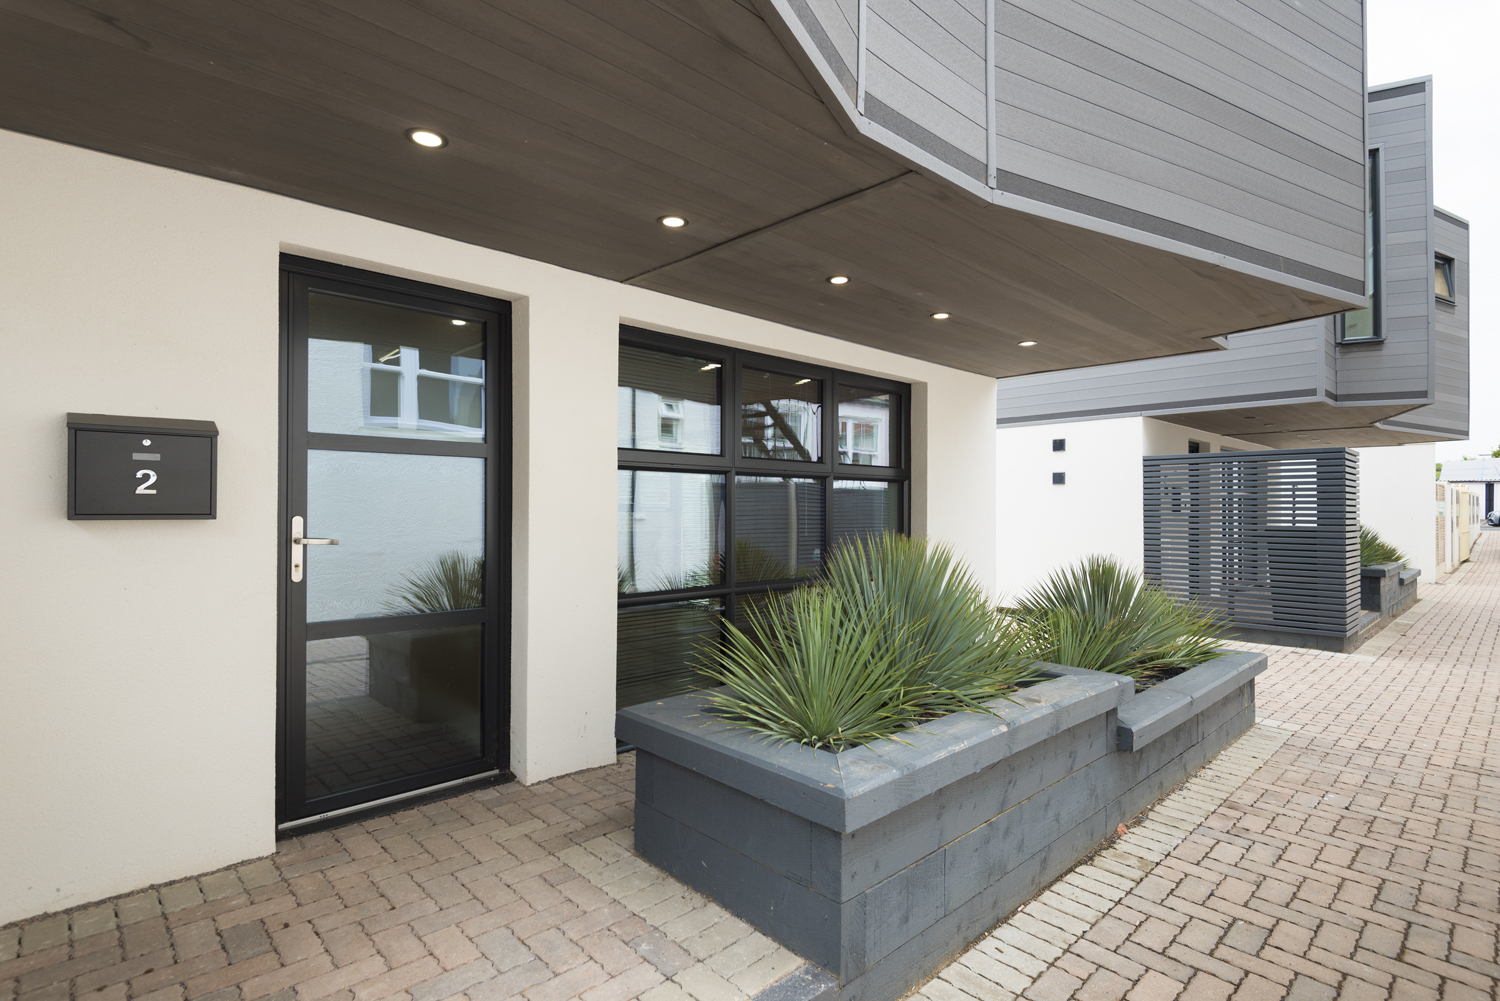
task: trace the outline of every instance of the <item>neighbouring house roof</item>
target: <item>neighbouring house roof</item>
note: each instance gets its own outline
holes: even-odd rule
[[[1486,457],[1474,460],[1454,462],[1446,462],[1442,464],[1441,479],[1446,482],[1489,482],[1500,481],[1500,458]]]

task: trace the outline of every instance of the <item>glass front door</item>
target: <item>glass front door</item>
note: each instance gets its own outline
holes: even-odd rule
[[[331,266],[290,262],[286,274],[286,457],[282,557],[284,647],[278,821],[287,824],[503,769],[507,638],[502,634],[505,584],[501,476],[507,468],[508,413],[500,371],[508,357],[507,304]]]

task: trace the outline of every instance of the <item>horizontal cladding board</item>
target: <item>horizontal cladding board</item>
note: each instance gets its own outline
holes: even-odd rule
[[[1181,180],[1185,173],[1149,156],[1117,148],[1117,155],[1109,165],[1096,165],[1056,151],[1075,148],[1076,141],[1089,138],[1069,131],[1067,126],[1034,118],[1031,123],[1042,127],[1027,130],[1040,145],[1027,145],[1003,135],[997,138],[997,160],[1002,171],[1048,179],[1046,183],[1073,191],[1086,192],[1106,202],[1254,248],[1261,248],[1338,276],[1362,267],[1362,233],[1310,222],[1297,228],[1320,228],[1330,239],[1324,244],[1266,225],[1250,214],[1237,215],[1208,201],[1187,197],[1176,190],[1159,186],[1163,174]],[[1211,188],[1203,192],[1204,198],[1224,188]],[[1228,249],[1226,255],[1244,257]]]
[[[867,68],[871,76],[866,85],[867,92],[882,92],[890,85],[884,73],[890,73],[930,95],[947,108],[982,128],[986,123],[984,69],[982,60],[971,59],[972,67],[947,63],[918,48],[873,14],[870,19],[870,44],[867,56]],[[929,118],[925,112],[915,120],[942,134],[943,117],[936,115]],[[885,97],[892,107],[903,108]],[[963,72],[972,68],[973,74]]]
[[[1012,42],[1002,48],[996,69],[998,98],[1041,113],[1051,103],[1068,97],[1100,107],[1125,120],[1147,125],[1212,150],[1218,150],[1247,166],[1276,171],[1297,185],[1315,190],[1334,182],[1363,189],[1364,165],[1351,157],[1338,156],[1321,147],[1297,140],[1279,126],[1237,115],[1214,98],[1171,84],[1148,91],[1141,88],[1147,82],[1145,69],[1134,77],[1105,73],[1106,67],[1082,64],[1059,53]],[[1017,92],[1020,80],[1030,81],[1040,92],[1034,98]]]
[[[1136,61],[1208,94],[1231,96],[1234,105],[1269,121],[1286,122],[1291,130],[1337,152],[1364,141],[1364,108],[1359,85],[1343,88],[1320,76],[1303,84],[1266,71],[1262,65],[1223,43],[1199,35],[1135,2],[1121,3],[1111,0],[1033,0],[1027,8],[1077,37],[1111,53]],[[1017,7],[1006,0],[997,0],[997,29],[1003,34],[1016,37],[1015,25],[1025,22],[1016,16]],[[1342,93],[1342,104],[1324,96],[1330,93]],[[1242,35],[1232,41],[1251,43]]]
[[[1324,49],[1302,34],[1282,28],[1278,23],[1262,16],[1246,3],[1203,4],[1197,0],[1142,0],[1138,5],[1156,13],[1162,20],[1121,17],[1123,23],[1164,23],[1179,27],[1170,38],[1180,42],[1184,53],[1218,55],[1224,48],[1285,79],[1319,91],[1331,85],[1359,95],[1364,89],[1364,55],[1362,46],[1326,36],[1329,47]],[[1085,0],[1112,16],[1124,15],[1129,8],[1121,3],[1107,4],[1100,0]],[[1165,31],[1160,34],[1164,41],[1169,40]]]
[[[981,80],[985,55],[985,28],[983,11],[976,15],[953,0],[924,0],[920,5],[912,0],[868,0],[868,14],[890,25],[923,51],[945,63],[977,61]],[[876,44],[873,35],[870,44]]]
[[[1107,166],[1115,160],[1113,149],[1119,147],[1145,154],[1176,169],[1202,176],[1203,182],[1237,190],[1273,212],[1276,224],[1297,228],[1298,215],[1362,234],[1363,216],[1357,205],[1363,187],[1355,180],[1337,179],[1213,124],[1206,125],[1164,103],[1099,78],[1098,89],[1084,96],[1068,93],[1008,69],[997,69],[997,122],[1003,134],[1026,135],[1026,119],[1008,119],[1007,109],[1045,120],[1065,122],[1081,136],[1099,140],[1091,147],[1075,140],[1076,156],[1089,158],[1097,166]],[[1194,192],[1173,184],[1172,188],[1193,197]]]
[[[858,5],[856,0],[801,0],[806,6],[804,11],[798,11],[805,26],[811,28],[807,23],[809,12],[825,34],[838,56],[838,62],[830,61],[836,70],[842,70],[840,77],[847,75],[847,83],[855,79],[858,56]],[[852,96],[854,88],[846,88]]]
[[[1332,5],[1311,0],[1248,0],[1239,5],[1274,23],[1295,37],[1304,39],[1324,52],[1352,66],[1363,66],[1364,33],[1358,9],[1353,9],[1352,16],[1338,11]],[[1230,17],[1232,13],[1220,11],[1223,16]]]
[[[1224,93],[1237,95],[1237,87],[1219,78],[1220,87],[1204,86],[1188,80],[1189,71],[1198,64],[1179,55],[1163,63],[1117,51],[1118,26],[1104,18],[1090,17],[1093,29],[1086,38],[1069,19],[1054,22],[1003,0],[997,0],[997,67],[1007,67],[1026,57],[1026,48],[1042,51],[1188,111],[1204,121],[1228,129],[1310,165],[1347,179],[1351,165],[1356,173],[1363,169],[1362,136],[1356,144],[1347,136],[1317,127],[1291,107],[1283,114],[1249,108],[1225,98]]]
[[[983,183],[987,173],[987,152],[965,149],[924,126],[911,116],[893,108],[874,93],[866,92],[865,113],[869,120],[979,181]],[[976,135],[983,141],[983,129],[958,117],[953,123],[953,129]],[[926,92],[912,91],[924,97]]]

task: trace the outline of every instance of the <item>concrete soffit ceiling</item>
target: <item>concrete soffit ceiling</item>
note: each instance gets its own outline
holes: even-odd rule
[[[997,377],[1217,349],[1213,336],[1334,312],[1360,304],[1350,293],[1103,218],[983,185],[873,121],[848,100],[785,0],[443,0],[437,4],[400,0],[247,0],[208,4],[46,0],[0,10],[0,127],[254,187],[927,360]],[[418,150],[404,136],[415,127],[432,128],[449,139],[443,149]],[[656,220],[673,213],[690,223],[667,231]]]

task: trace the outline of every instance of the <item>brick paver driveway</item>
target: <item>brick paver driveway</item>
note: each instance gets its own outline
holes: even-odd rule
[[[1021,993],[1035,1001],[1133,999],[1491,999],[1500,976],[1496,952],[1500,881],[1500,545],[1489,539],[1464,569],[1423,592],[1433,604],[1414,626],[1377,656],[1330,654],[1266,646],[1271,664],[1256,686],[1259,712],[1296,729],[1266,764],[1088,931]],[[1014,996],[997,984],[990,990],[973,978],[950,978],[923,989],[924,996],[952,1001],[966,992],[993,1001]]]
[[[920,992],[932,1001],[1013,1001],[1006,982],[1031,999],[1490,998],[1495,993],[1500,849],[1500,740],[1495,721],[1500,688],[1500,543],[1490,542],[1464,571],[1425,589],[1429,611],[1378,655],[1335,655],[1276,648],[1258,687],[1261,712],[1278,725],[1229,752],[1125,839],[1160,863],[1115,891],[1090,879],[1114,879],[1096,866],[1068,877],[1117,901],[1079,891],[1051,906],[1036,901],[978,966],[994,979],[954,968]],[[626,755],[618,765],[531,786],[503,786],[285,842],[273,858],[0,929],[0,1001],[258,1001],[446,1001],[566,1001],[732,1001],[752,995],[799,965],[795,956],[632,855],[630,848],[631,759]],[[1224,762],[1235,756],[1253,763],[1239,773]]]

